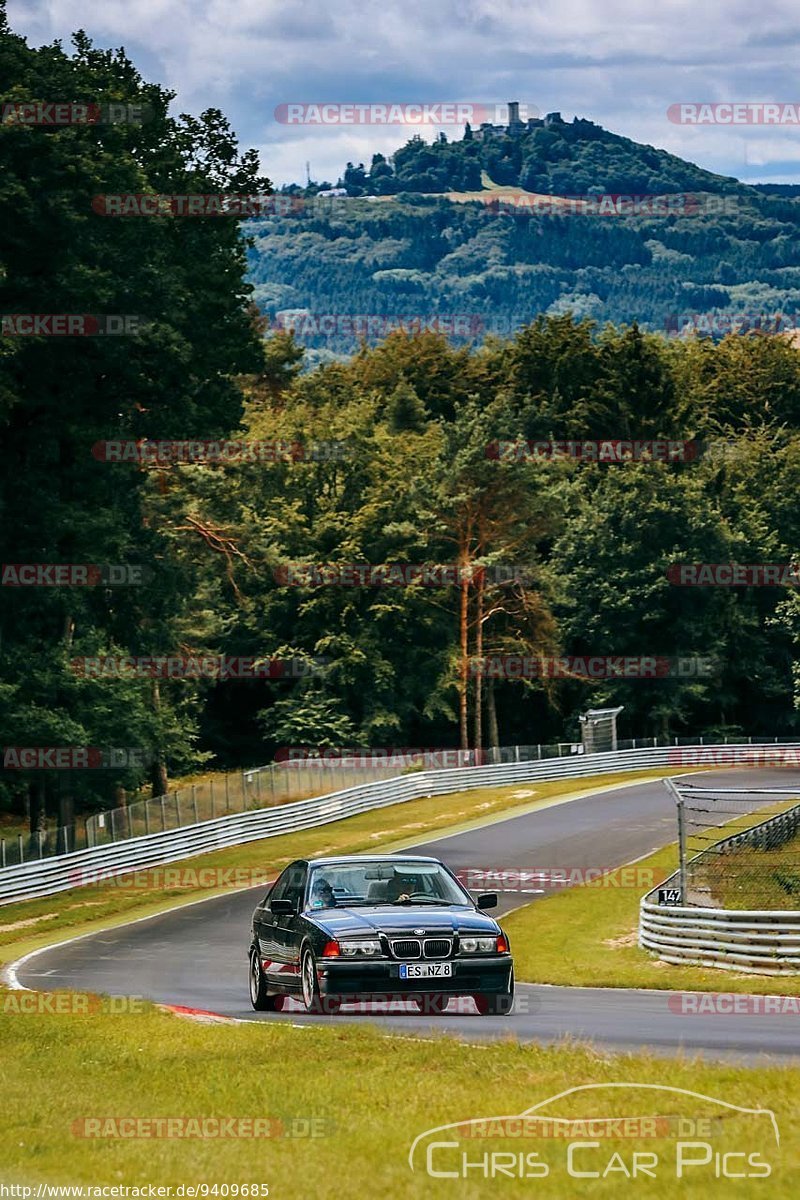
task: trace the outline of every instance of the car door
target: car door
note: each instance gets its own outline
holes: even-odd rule
[[[254,914],[254,927],[263,971],[270,984],[277,983],[278,964],[276,960],[277,948],[275,932],[275,915],[271,909],[272,900],[282,898],[288,885],[288,868],[278,878],[272,888]]]
[[[285,873],[286,885],[280,898],[291,901],[293,907],[291,913],[274,914],[272,926],[275,950],[276,973],[281,977],[282,986],[299,987],[301,930],[302,922],[301,914],[306,887],[308,872],[308,863],[298,861],[287,867]]]

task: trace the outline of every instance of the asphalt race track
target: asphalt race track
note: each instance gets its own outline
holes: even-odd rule
[[[288,1021],[294,1024],[365,1021],[376,1023],[386,1032],[429,1034],[444,1030],[471,1040],[505,1036],[550,1043],[569,1036],[621,1051],[645,1047],[658,1053],[701,1052],[711,1057],[754,1061],[764,1056],[800,1056],[800,1018],[789,1014],[691,1015],[673,1011],[678,1002],[670,992],[517,985],[514,1010],[507,1016],[479,1017],[468,999],[454,1012],[455,1000],[443,1016],[421,1015],[409,1006],[395,1003],[387,1010],[375,1004],[367,1014],[345,1006],[337,1016],[308,1016],[293,1000],[281,1014],[255,1014],[249,1004],[247,980],[249,921],[261,888],[227,895],[93,935],[39,953],[23,961],[15,974],[20,985],[39,990],[67,988],[113,995],[143,996],[164,1004],[192,1008],[249,1021]],[[612,868],[639,857],[676,838],[674,802],[662,783],[652,781],[605,792],[415,846],[408,851],[439,856],[453,871]],[[778,770],[723,770],[694,777],[699,786],[800,787],[798,771]],[[537,899],[537,894],[514,889],[501,893],[500,914]],[[719,991],[726,991],[725,973],[720,971]]]

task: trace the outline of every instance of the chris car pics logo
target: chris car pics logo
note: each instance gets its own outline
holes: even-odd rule
[[[467,1118],[426,1130],[414,1139],[407,1158],[411,1172],[437,1180],[481,1181],[478,1186],[515,1179],[613,1180],[629,1182],[683,1180],[703,1185],[714,1179],[754,1181],[749,1194],[756,1194],[756,1181],[768,1180],[779,1165],[780,1136],[774,1112],[764,1108],[747,1108],[690,1090],[660,1084],[615,1082],[581,1085],[549,1097],[517,1113]]]

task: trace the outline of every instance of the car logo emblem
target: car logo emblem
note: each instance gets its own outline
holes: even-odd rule
[[[414,934],[419,936],[424,935],[425,931],[425,929],[421,928],[416,928],[412,930]]]

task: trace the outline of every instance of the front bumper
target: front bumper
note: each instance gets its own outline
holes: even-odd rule
[[[509,991],[513,961],[509,953],[487,956],[466,956],[445,960],[452,968],[452,976],[409,979],[400,979],[400,961],[382,959],[371,961],[344,961],[340,959],[318,959],[317,972],[321,994],[330,996],[371,997],[394,995],[398,993],[452,995],[505,993]]]

